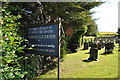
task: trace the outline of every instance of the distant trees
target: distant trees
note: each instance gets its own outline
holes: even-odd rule
[[[118,28],[118,37],[120,40],[120,28]]]
[[[94,20],[91,20],[88,26],[87,25],[88,28],[86,33],[85,34],[85,35],[90,36],[97,36],[98,30],[97,24],[96,24]]]

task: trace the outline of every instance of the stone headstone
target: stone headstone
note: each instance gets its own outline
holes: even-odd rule
[[[71,50],[73,53],[77,52],[77,49],[78,45],[76,44],[72,44],[71,49]]]
[[[91,44],[91,48],[97,48],[97,44],[92,42]]]
[[[104,48],[104,39],[103,41],[101,37],[101,40],[98,42],[101,44],[101,48]]]
[[[93,60],[97,61],[98,57],[98,49],[96,48],[91,48],[90,51],[90,58],[89,56],[88,60]]]
[[[97,46],[98,50],[101,50],[102,47],[102,43],[98,43]]]
[[[114,51],[115,44],[114,46],[114,42],[111,42],[111,47]]]
[[[92,44],[89,54],[90,52],[90,58],[89,56],[88,60],[93,60],[97,61],[98,57],[98,51],[96,43],[94,43]]]
[[[88,42],[90,48],[92,46],[92,42]]]
[[[104,37],[100,39],[104,42],[106,41],[106,38],[105,39]]]
[[[100,38],[98,37],[94,39],[94,42],[96,42],[100,40]]]
[[[115,39],[114,38],[110,38],[110,42],[114,42]]]
[[[89,43],[85,42],[84,45],[84,50],[88,50],[89,46]]]
[[[114,49],[113,43],[109,43],[111,42],[105,44],[105,53],[109,53],[107,54],[112,53],[113,53],[113,47]]]
[[[105,44],[103,41],[102,46],[103,49],[105,45]]]

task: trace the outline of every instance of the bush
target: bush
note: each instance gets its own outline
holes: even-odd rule
[[[76,52],[76,49],[82,45],[83,43],[83,36],[86,32],[87,28],[85,27],[80,28],[79,30],[75,30],[74,34],[68,39],[68,45],[67,45],[69,49],[71,49],[72,52]]]
[[[23,38],[18,34],[20,34],[19,31],[20,29],[19,28],[21,24],[19,24],[21,23],[16,21],[21,18],[21,15],[17,14],[19,15],[12,15],[9,7],[9,4],[4,3],[2,6],[4,8],[0,9],[2,10],[2,18],[3,16],[2,21],[3,22],[2,25],[1,29],[2,33],[2,38],[1,42],[2,48],[2,56],[0,57],[2,61],[2,63],[0,63],[2,67],[2,69],[0,70],[2,74],[0,77],[1,79],[8,78],[6,79],[13,78],[23,78],[24,76],[27,72],[24,72],[21,68],[21,66],[19,62],[20,60],[24,59],[23,55],[22,57],[20,57],[16,54],[19,52],[20,53],[24,52],[22,51],[25,46],[21,46],[21,44],[24,40],[24,38]],[[13,9],[15,9],[14,6]]]

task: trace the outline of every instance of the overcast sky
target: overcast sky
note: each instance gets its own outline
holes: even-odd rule
[[[103,0],[108,2],[104,3],[101,5],[97,7],[96,7],[90,11],[94,11],[97,12],[93,14],[93,18],[98,18],[100,19],[95,22],[98,24],[98,31],[101,32],[117,32],[118,24],[118,4],[119,0]]]

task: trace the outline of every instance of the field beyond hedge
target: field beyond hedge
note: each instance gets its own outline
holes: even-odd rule
[[[88,55],[89,50],[79,50],[77,53],[69,54],[66,55],[63,62],[60,63],[60,78],[118,78],[118,44],[116,44],[116,48],[114,50],[114,54],[101,55],[102,52],[103,54],[104,50],[105,49],[99,50],[99,54],[98,57],[99,61],[87,62],[83,61],[88,58],[89,58],[89,53]],[[48,72],[44,75],[39,76],[38,78],[57,78],[57,68]]]
[[[114,32],[98,32],[100,38],[101,37],[113,37],[118,34]]]
[[[116,34],[116,32],[98,32],[101,34]]]

